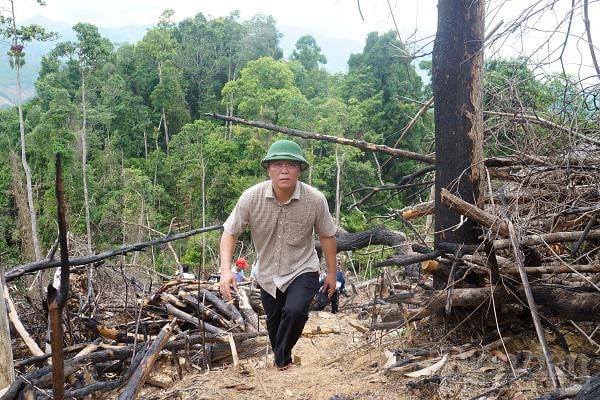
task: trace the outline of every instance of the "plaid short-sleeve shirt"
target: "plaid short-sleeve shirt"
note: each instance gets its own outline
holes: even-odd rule
[[[237,237],[242,234],[246,227],[250,228],[257,256],[255,265],[257,281],[262,288],[275,298],[277,289],[285,291],[291,282],[299,275],[306,272],[314,272],[319,270],[319,263],[315,248],[315,233],[324,236],[333,236],[336,232],[336,227],[330,214],[325,196],[315,188],[302,182],[298,181],[290,201],[282,205],[276,200],[270,179],[251,187],[242,194],[234,209],[224,224],[225,232]]]

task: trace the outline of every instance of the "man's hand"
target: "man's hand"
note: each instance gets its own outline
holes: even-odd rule
[[[336,276],[335,272],[333,273],[328,273],[324,281],[322,289],[323,292],[326,293],[327,296],[330,300],[336,289]]]
[[[230,271],[226,272],[221,272],[220,281],[220,292],[224,300],[228,301],[231,300],[231,288],[233,287],[234,290],[237,291],[237,281],[235,275]],[[334,285],[335,287],[335,282]]]

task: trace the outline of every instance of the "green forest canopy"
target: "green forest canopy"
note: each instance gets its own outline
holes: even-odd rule
[[[415,70],[415,61],[402,55],[403,46],[393,32],[368,34],[362,53],[350,55],[347,73],[329,74],[322,66],[327,60],[312,36],[301,37],[289,59],[283,59],[279,43],[281,36],[272,17],[260,16],[242,22],[237,12],[223,18],[207,19],[202,13],[176,24],[170,21],[170,12],[165,12],[156,26],[148,30],[141,42],[114,46],[91,24],[77,24],[78,43],[60,43],[44,58],[36,85],[37,96],[25,105],[27,156],[33,174],[34,194],[43,249],[49,249],[57,236],[54,184],[54,155],[61,152],[68,201],[70,229],[80,240],[85,234],[80,143],[82,72],[85,76],[88,147],[87,169],[94,250],[98,251],[145,240],[159,232],[180,231],[223,222],[244,188],[267,177],[258,162],[271,142],[280,137],[272,132],[241,126],[226,126],[203,115],[209,113],[228,114],[309,131],[395,146],[406,126],[432,94]],[[405,205],[427,199],[431,178],[428,174],[404,191],[381,191],[350,211],[346,210],[363,196],[353,189],[393,184],[419,167],[415,162],[397,160],[386,164],[387,157],[323,142],[300,141],[312,166],[302,178],[320,189],[329,198],[331,211],[335,209],[336,162],[341,165],[341,227],[351,232],[366,229]],[[15,264],[33,260],[19,154],[19,128],[16,108],[0,112],[0,130],[6,133],[0,142],[0,249],[4,263]],[[495,60],[488,63],[487,85],[493,87],[486,96],[486,108],[504,101],[503,90],[520,90],[529,107],[544,112],[558,106],[555,94],[564,90],[566,78],[553,76],[546,84],[536,79],[521,60]],[[426,112],[396,146],[414,152],[431,153],[433,140],[433,117]],[[203,255],[199,237],[175,245],[183,262],[212,264],[218,233],[213,233]],[[158,269],[171,271],[176,265],[166,252],[155,259]],[[515,137],[507,137],[505,144],[495,147],[495,152],[506,153]],[[400,221],[392,221],[393,228],[406,229]]]

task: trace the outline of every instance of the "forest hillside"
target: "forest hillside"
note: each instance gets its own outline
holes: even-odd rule
[[[0,258],[8,287],[5,296],[12,335],[1,341],[14,351],[18,378],[6,389],[15,396],[22,390],[50,391],[54,371],[47,361],[65,353],[65,377],[55,378],[54,390],[66,387],[72,398],[120,390],[119,399],[136,398],[144,385],[153,367],[163,349],[170,351],[170,371],[202,371],[207,382],[235,371],[237,380],[252,375],[254,385],[228,383],[211,392],[215,399],[223,389],[233,398],[397,398],[399,387],[416,390],[405,398],[531,398],[549,393],[560,399],[599,388],[600,175],[600,74],[586,0],[570,6],[534,51],[508,53],[500,49],[526,41],[526,34],[540,31],[541,15],[556,16],[555,1],[530,4],[514,19],[496,21],[485,2],[439,0],[436,38],[401,40],[398,28],[367,34],[359,51],[348,56],[346,72],[330,73],[325,67],[329,57],[312,35],[301,35],[289,56],[283,56],[281,32],[272,16],[259,15],[244,21],[237,12],[214,18],[199,14],[175,23],[170,9],[135,43],[114,44],[90,23],[76,23],[70,40],[59,40],[42,59],[34,97],[0,112]],[[300,178],[323,192],[336,225],[338,267],[349,279],[340,314],[315,314],[298,347],[309,367],[290,374],[303,380],[280,396],[286,377],[271,367],[259,287],[246,280],[229,303],[218,292],[219,241],[222,225],[244,189],[268,178],[260,162],[274,140],[285,138],[300,143],[309,165]],[[10,65],[18,89],[29,44],[57,38],[41,25],[17,27],[9,15],[1,14],[1,33],[10,46]],[[244,233],[235,244],[235,255],[251,264],[257,259],[249,233]],[[575,72],[566,66],[572,45],[592,59]],[[333,364],[355,386],[318,390],[335,378]],[[170,392],[187,399],[194,382],[186,381]],[[334,349],[322,359],[312,350]],[[66,275],[50,274],[60,264]],[[148,393],[149,398],[166,398],[163,393]],[[484,23],[486,11],[496,24]]]

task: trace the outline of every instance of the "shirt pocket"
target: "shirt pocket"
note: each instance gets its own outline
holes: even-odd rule
[[[308,241],[312,232],[312,225],[308,225],[307,223],[294,222],[290,222],[285,230],[285,236],[284,234],[286,244],[292,246],[298,246],[303,244],[307,244]]]

